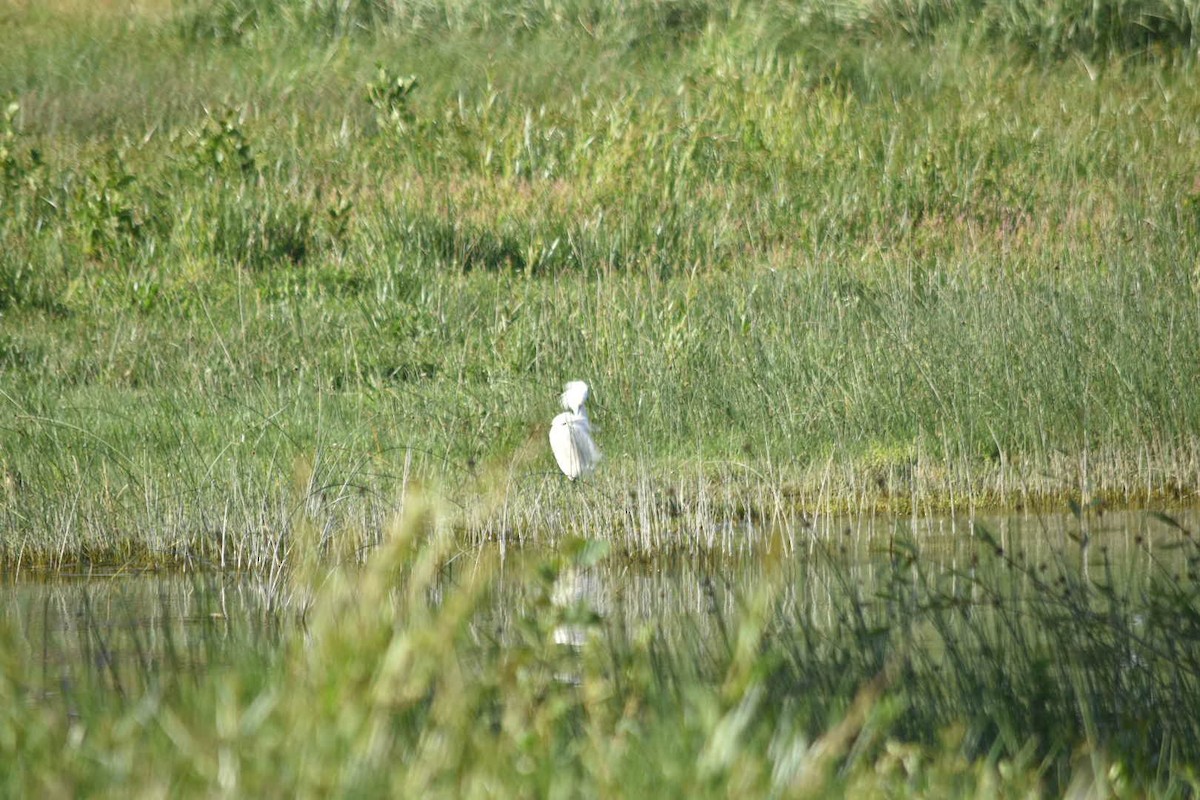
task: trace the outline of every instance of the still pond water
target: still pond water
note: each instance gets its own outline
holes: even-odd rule
[[[830,520],[813,526],[811,538],[795,554],[697,563],[680,559],[658,564],[608,559],[586,570],[565,569],[552,589],[553,603],[588,605],[607,624],[629,629],[652,624],[664,636],[683,626],[691,637],[715,636],[748,595],[769,576],[782,590],[781,605],[791,623],[812,630],[832,625],[848,604],[890,603],[907,580],[935,587],[939,597],[979,600],[978,569],[1007,569],[1019,576],[1006,584],[1014,593],[1043,594],[1056,584],[1050,576],[1065,574],[1094,585],[1117,584],[1128,598],[1157,578],[1190,583],[1199,551],[1190,533],[1200,530],[1200,511],[1173,511],[1169,519],[1147,512],[1112,512],[1080,519],[1072,515],[913,519],[878,516]],[[268,656],[287,636],[303,632],[304,624],[268,581],[238,575],[137,573],[96,570],[71,574],[7,576],[0,584],[0,636],[20,663],[37,667],[21,680],[33,701],[69,695],[73,689],[99,684],[120,694],[135,693],[169,671],[173,680],[195,678],[253,650]],[[528,570],[500,569],[490,604],[477,624],[500,636],[535,598]],[[463,553],[447,569],[447,580],[471,565],[475,554]],[[556,642],[578,646],[582,634],[567,628],[555,631]]]

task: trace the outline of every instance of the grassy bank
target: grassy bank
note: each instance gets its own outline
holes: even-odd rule
[[[409,480],[449,486],[469,540],[545,540],[602,532],[621,547],[699,547],[734,521],[775,520],[794,538],[805,514],[880,506],[900,511],[1053,504],[1190,502],[1200,485],[1200,360],[1200,89],[1193,77],[1195,4],[679,3],[222,3],[16,4],[0,12],[0,84],[12,100],[4,119],[0,271],[0,460],[7,561],[175,559],[251,567],[277,563],[298,520],[353,552],[372,541]],[[589,379],[604,466],[591,488],[564,495],[544,441],[562,381]]]

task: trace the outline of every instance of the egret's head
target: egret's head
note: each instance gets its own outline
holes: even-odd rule
[[[567,383],[561,396],[560,401],[563,408],[578,414],[588,398],[589,388],[586,382],[576,380]]]

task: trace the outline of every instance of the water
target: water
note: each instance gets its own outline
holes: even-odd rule
[[[1066,571],[1088,580],[1104,569],[1112,570],[1129,590],[1144,586],[1156,575],[1166,571],[1184,579],[1188,572],[1188,555],[1197,549],[1181,532],[1146,512],[1113,512],[1080,520],[1070,514],[1027,516],[984,516],[973,519],[944,517],[922,520],[881,516],[829,520],[791,556],[769,551],[750,557],[701,561],[683,557],[646,564],[609,560],[589,570],[566,572],[561,591],[591,603],[604,613],[618,611],[626,621],[635,622],[717,613],[733,615],[743,597],[768,579],[782,583],[786,591],[803,593],[794,602],[816,614],[835,606],[848,592],[866,598],[894,576],[898,560],[908,560],[915,550],[922,575],[964,579],[979,568],[981,558],[1012,562],[1013,568],[1038,573]],[[529,584],[522,573],[509,583],[500,575],[501,592],[521,599]],[[1174,516],[1185,529],[1200,532],[1200,509]],[[510,600],[502,605],[515,614],[522,604]]]
[[[1190,537],[1157,517],[1140,511],[1076,517],[1069,515],[912,519],[879,516],[830,520],[814,525],[813,535],[791,556],[769,551],[750,557],[703,561],[681,558],[652,563],[608,559],[588,568],[565,567],[549,587],[542,586],[510,556],[495,578],[493,599],[475,625],[504,642],[517,620],[543,601],[558,609],[584,608],[600,621],[591,627],[565,623],[554,628],[554,640],[565,647],[579,647],[598,629],[632,631],[649,626],[661,637],[681,635],[697,642],[720,639],[757,590],[772,585],[779,627],[838,633],[848,624],[847,608],[881,625],[894,623],[897,603],[908,603],[906,614],[920,614],[932,603],[974,603],[986,608],[998,591],[1010,601],[1046,603],[1063,585],[1116,583],[1127,597],[1136,597],[1158,583],[1190,582],[1198,551]],[[238,575],[94,572],[10,578],[0,583],[0,626],[12,658],[26,667],[21,682],[31,700],[46,700],[97,687],[124,697],[165,681],[188,681],[256,651],[267,657],[286,637],[304,629],[297,608],[279,610],[279,596],[264,582]],[[1200,530],[1200,512],[1190,511],[1174,517],[1186,531]],[[469,553],[447,572],[448,582],[472,567]],[[981,582],[981,570],[1009,573],[1002,581]],[[541,559],[541,553],[524,553],[523,558]],[[932,635],[928,626],[913,635]]]
[[[31,697],[48,699],[98,687],[122,696],[136,694],[163,679],[188,680],[224,665],[236,654],[243,656],[247,647],[270,649],[278,639],[280,627],[277,617],[268,612],[270,597],[263,583],[237,576],[164,574],[154,572],[94,571],[0,582],[0,633],[4,631],[8,657],[37,666],[36,674],[22,675],[22,681]]]

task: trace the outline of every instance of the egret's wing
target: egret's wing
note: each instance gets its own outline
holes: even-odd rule
[[[590,425],[586,415],[564,412],[554,418],[549,434],[549,439],[552,451],[560,468],[567,477],[573,480],[592,471],[600,459],[601,455],[590,435]]]
[[[573,415],[567,411],[555,417],[549,432],[549,439],[552,451],[561,470],[567,477],[573,480],[581,474],[582,468],[579,455],[573,437],[570,419]]]
[[[601,458],[601,454],[590,434],[590,424],[586,416],[580,416],[569,427],[574,450],[577,454],[579,465],[583,474],[590,474],[595,468]]]

